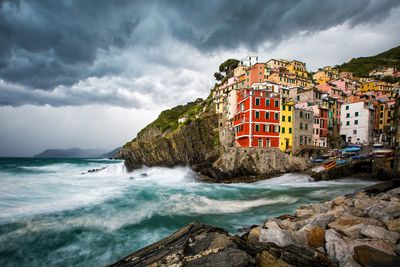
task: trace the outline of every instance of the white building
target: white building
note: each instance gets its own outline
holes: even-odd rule
[[[374,119],[374,111],[373,107],[362,101],[363,102],[358,102],[346,104],[343,104],[341,108],[341,120],[340,135],[343,136],[348,143],[354,143],[369,144],[372,142]]]
[[[239,65],[244,66],[245,66],[249,67],[254,65],[258,63],[258,56],[247,56],[246,58],[241,60]]]

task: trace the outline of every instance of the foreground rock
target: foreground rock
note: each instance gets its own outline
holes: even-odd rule
[[[217,228],[197,223],[193,223],[170,236],[130,255],[111,266],[119,267],[124,266],[242,266],[394,266],[400,266],[400,233],[398,225],[400,218],[400,188],[393,188],[397,183],[390,182],[385,185],[379,185],[358,193],[346,196],[341,196],[326,202],[302,206],[296,210],[295,215],[285,215],[267,220],[263,226],[252,226],[251,230],[242,236],[231,236],[221,228]]]
[[[319,251],[308,248],[303,248],[293,245],[289,245],[285,247],[280,247],[272,243],[268,243],[252,242],[246,239],[235,236],[231,236],[222,229],[209,226],[198,223],[193,223],[160,241],[142,249],[109,266],[117,267],[138,266],[229,266],[335,266],[334,262],[332,261]]]

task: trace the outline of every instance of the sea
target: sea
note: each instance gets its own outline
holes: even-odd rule
[[[336,196],[345,194],[374,183],[355,179],[343,179],[334,181],[314,182],[310,176],[299,174],[285,174],[275,178],[254,183],[214,184],[198,182],[195,173],[186,167],[166,168],[144,168],[128,173],[122,161],[103,159],[52,159],[30,158],[0,158],[0,266],[106,266],[143,247],[161,239],[190,223],[195,221],[222,227],[232,234],[241,234],[251,225],[264,223],[266,219],[283,214],[292,213],[302,204],[313,203],[331,199]],[[103,169],[96,172],[87,172],[93,169]]]

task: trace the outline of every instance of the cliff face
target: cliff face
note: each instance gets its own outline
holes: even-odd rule
[[[214,114],[209,105],[205,101],[197,103],[199,112],[175,129],[162,131],[153,125],[157,125],[156,120],[139,133],[137,138],[127,144],[119,151],[118,158],[124,159],[129,171],[145,166],[165,166],[170,167],[180,165],[187,165],[200,174],[201,179],[212,182],[227,182],[246,181],[250,182],[271,177],[273,175],[289,172],[305,170],[309,165],[302,159],[288,156],[276,149],[227,147],[220,144],[218,126],[219,120],[218,115]]]
[[[170,167],[178,165],[187,165],[191,166],[195,164],[199,164],[213,161],[219,157],[220,153],[219,146],[214,144],[218,138],[218,132],[215,130],[218,120],[216,116],[206,116],[191,122],[190,125],[184,125],[173,132],[165,135],[158,135],[152,138],[145,137],[139,138],[125,146],[119,153],[118,157],[124,159],[128,170],[132,170],[144,166],[166,166]],[[155,132],[152,128],[150,131]]]

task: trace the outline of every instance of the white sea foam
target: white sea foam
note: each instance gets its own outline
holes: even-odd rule
[[[298,199],[293,197],[285,196],[280,196],[275,198],[269,199],[239,200],[221,200],[213,199],[203,196],[192,195],[188,195],[176,194],[178,195],[173,195],[168,199],[165,211],[174,214],[214,214],[235,213],[245,211],[257,207],[269,205],[284,204],[291,204],[296,203]]]

